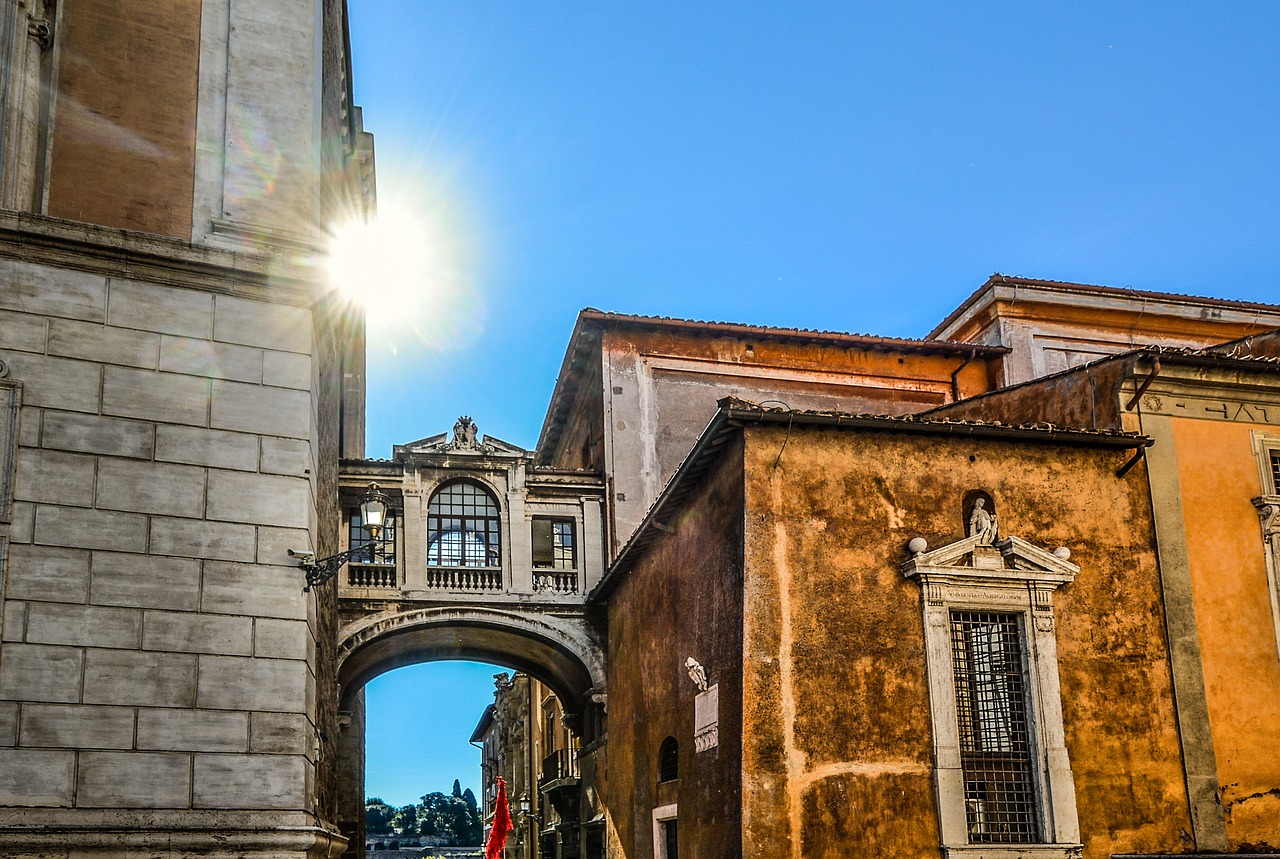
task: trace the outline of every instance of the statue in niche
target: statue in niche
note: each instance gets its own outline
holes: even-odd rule
[[[686,660],[685,666],[690,677],[700,691],[705,692],[708,690],[708,686],[706,674],[704,669],[694,658],[690,657]]]
[[[979,537],[979,545],[993,545],[998,535],[998,524],[994,512],[986,509],[987,499],[979,497],[974,502],[970,515],[968,525],[968,537]]]
[[[473,420],[468,416],[460,416],[453,428],[453,437],[450,447],[454,449],[467,450],[479,450],[478,435],[478,430]]]

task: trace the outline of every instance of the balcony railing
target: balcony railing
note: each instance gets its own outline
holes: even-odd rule
[[[503,577],[501,568],[456,568],[427,566],[426,571],[427,588],[463,592],[491,592],[503,590]]]
[[[551,570],[535,570],[533,574],[533,586],[535,591],[556,594],[576,594],[579,590],[578,575],[577,571]]]
[[[348,584],[353,587],[374,588],[395,588],[399,585],[395,564],[365,564],[351,563],[348,567]]]
[[[578,775],[576,755],[571,749],[560,749],[552,752],[543,759],[541,772],[538,780],[540,786],[553,782],[568,779],[578,779]]]

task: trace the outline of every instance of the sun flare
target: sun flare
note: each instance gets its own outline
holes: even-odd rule
[[[365,308],[369,320],[383,322],[408,318],[419,311],[429,298],[435,284],[443,273],[437,247],[425,222],[405,207],[384,204],[370,221],[353,221],[336,229],[330,245],[328,260],[329,276],[336,289]]]

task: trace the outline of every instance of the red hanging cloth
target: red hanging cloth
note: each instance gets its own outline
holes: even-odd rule
[[[508,834],[512,828],[512,823],[505,788],[505,781],[501,778],[496,778],[498,792],[495,804],[495,811],[485,849],[484,859],[500,859]]]

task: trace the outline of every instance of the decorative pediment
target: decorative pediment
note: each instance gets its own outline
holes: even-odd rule
[[[1022,582],[1055,586],[1071,582],[1079,572],[1079,567],[1068,560],[1070,553],[1064,547],[1049,552],[1015,535],[987,544],[980,533],[930,551],[922,539],[916,538],[909,546],[913,556],[900,567],[906,577],[926,579],[982,580],[989,584]]]
[[[480,436],[477,426],[469,416],[461,416],[454,425],[452,433],[440,433],[403,445],[397,445],[395,449],[397,455],[427,454],[432,455],[446,454],[527,456],[529,452],[515,445],[487,435]]]

